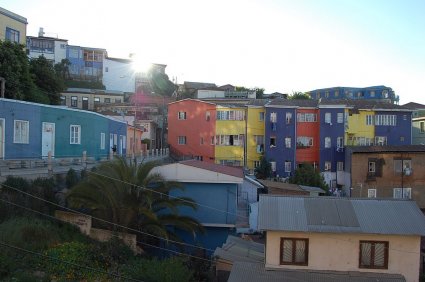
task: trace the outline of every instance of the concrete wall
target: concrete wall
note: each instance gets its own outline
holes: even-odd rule
[[[350,271],[401,274],[405,276],[407,282],[414,282],[419,281],[420,243],[420,236],[371,235],[359,234],[339,234],[319,233],[287,232],[267,231],[266,258],[266,267],[275,268],[297,269],[320,270]],[[388,269],[369,269],[359,268],[359,240],[389,241],[389,250]],[[308,266],[303,266],[279,265],[280,261],[280,238],[284,237],[295,238],[305,238],[309,239],[308,261]]]
[[[105,90],[110,90],[135,93],[135,70],[131,61],[123,62],[111,59],[105,58],[103,68],[104,68],[103,77],[103,83],[107,89]]]

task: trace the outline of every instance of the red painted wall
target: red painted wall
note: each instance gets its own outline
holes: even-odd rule
[[[214,104],[192,99],[187,99],[168,104],[168,142],[171,151],[180,155],[191,156],[202,156],[203,161],[214,162],[214,145],[211,145],[211,138],[215,136],[216,110],[216,105]],[[186,136],[186,145],[178,145],[178,136]],[[178,120],[178,112],[186,112],[186,120]],[[209,120],[206,119],[206,111],[210,111]],[[201,136],[203,139],[203,144],[201,144]]]
[[[301,149],[297,148],[296,153],[296,162],[299,163],[307,162],[312,164],[315,163],[319,166],[319,162],[320,134],[319,128],[320,124],[320,118],[318,109],[298,109],[296,113],[311,113],[316,114],[317,118],[316,122],[297,122],[297,137],[302,136],[309,137],[313,137],[313,146],[311,147]]]

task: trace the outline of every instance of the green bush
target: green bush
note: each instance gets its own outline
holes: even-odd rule
[[[139,279],[148,282],[163,282],[186,281],[191,281],[193,278],[193,271],[189,270],[186,265],[184,260],[180,258],[175,257],[171,257],[163,260],[151,259],[141,259],[137,258],[130,261],[125,265],[121,267],[121,273],[123,276],[135,279]]]

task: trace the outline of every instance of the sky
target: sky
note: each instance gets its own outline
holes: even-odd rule
[[[237,86],[265,88],[266,93],[279,92],[283,93],[302,92],[335,86],[362,87],[381,85],[391,87],[400,98],[400,104],[415,102],[425,104],[425,91],[421,88],[425,81],[425,0],[256,0],[152,0],[88,1],[74,0],[70,1],[52,0],[1,0],[0,6],[28,19],[27,35],[37,36],[40,27],[44,27],[45,35],[68,39],[68,44],[89,47],[105,48],[110,57],[128,58],[130,53],[135,53],[146,62],[167,64],[166,73],[180,84],[185,81],[208,82],[219,85],[230,84]]]

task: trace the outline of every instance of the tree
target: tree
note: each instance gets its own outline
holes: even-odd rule
[[[263,179],[269,178],[270,177],[272,173],[271,168],[271,163],[263,156],[261,156],[260,161],[260,165],[256,168],[255,169],[255,174],[256,178]]]
[[[69,79],[70,75],[69,71],[69,67],[71,64],[71,62],[67,59],[62,59],[60,63],[55,64],[54,68],[57,75],[63,79],[61,80],[65,80]]]
[[[178,208],[183,206],[195,209],[197,205],[189,198],[170,198],[168,193],[174,189],[182,189],[178,183],[165,181],[162,176],[151,172],[157,164],[152,162],[138,165],[134,164],[128,164],[124,158],[117,158],[112,161],[100,165],[95,172],[89,173],[88,177],[71,189],[67,196],[70,206],[74,208],[89,208],[93,216],[124,226],[136,229],[151,234],[165,238],[178,239],[174,231],[180,229],[194,234],[199,231],[203,231],[202,226],[193,218],[178,214]],[[111,224],[106,227],[111,228]]]
[[[255,91],[256,93],[256,99],[262,99],[264,94],[265,89],[263,88],[256,87],[252,88],[247,88],[242,86],[238,86],[234,88],[236,89],[234,90],[239,91]]]
[[[24,46],[19,44],[8,41],[0,41],[0,76],[6,79],[5,95],[6,98],[38,102],[45,102],[46,100],[38,93],[35,85],[31,77],[30,70],[27,57],[24,50]]]
[[[152,89],[152,91],[163,96],[172,96],[177,87],[174,83],[170,81],[168,75],[165,74],[160,72],[152,71],[151,70],[150,78],[150,82]]]
[[[34,81],[39,90],[45,94],[48,98],[50,104],[60,104],[60,94],[64,89],[64,82],[60,76],[56,72],[51,62],[50,62],[43,56],[38,57],[40,58],[30,60],[30,71],[33,75]]]
[[[325,190],[326,191],[328,191],[329,187],[328,186],[324,181],[323,175],[321,175],[319,171],[315,170],[313,166],[309,164],[304,163],[300,167],[296,169],[294,175],[290,177],[289,182],[290,183],[309,186],[319,187]]]
[[[295,92],[293,91],[292,95],[291,95],[287,98],[290,99],[297,100],[295,99],[302,100],[306,100],[310,99],[310,97],[307,93],[299,92]]]

